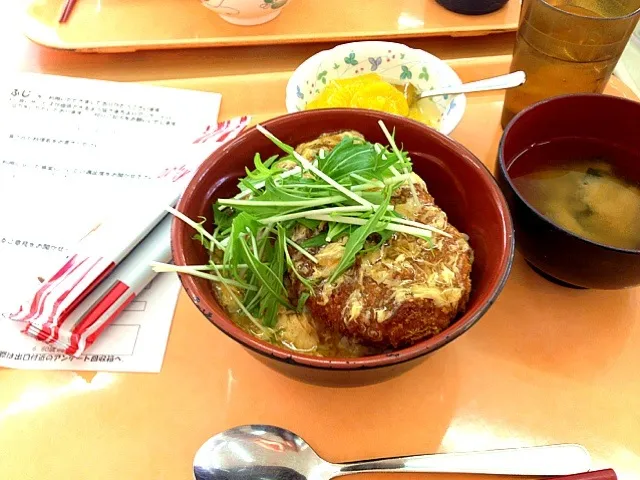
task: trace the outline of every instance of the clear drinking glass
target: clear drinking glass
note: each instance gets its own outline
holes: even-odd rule
[[[502,116],[503,128],[520,111],[530,105],[545,98],[568,93],[589,92],[602,93],[640,17],[640,0],[523,0],[519,27],[510,71],[524,70],[528,78],[524,85],[507,91]]]

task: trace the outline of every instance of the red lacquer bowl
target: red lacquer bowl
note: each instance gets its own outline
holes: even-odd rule
[[[518,190],[511,177],[511,170],[517,159],[521,167],[525,159],[519,155],[533,145],[569,139],[589,145],[589,156],[616,159],[616,152],[622,149],[630,153],[623,167],[634,181],[640,180],[640,141],[638,135],[638,126],[640,122],[640,103],[632,100],[606,95],[582,93],[558,96],[541,101],[520,112],[509,124],[505,130],[499,146],[497,172],[498,181],[509,204],[515,225],[518,249],[535,271],[553,282],[567,287],[599,289],[622,289],[640,285],[640,249],[629,250],[599,243],[580,236],[558,225],[535,209]],[[552,162],[567,160],[564,158],[552,158]],[[597,150],[590,145],[598,144]]]
[[[458,143],[420,123],[400,117],[362,109],[309,110],[286,115],[263,123],[264,127],[288,144],[294,145],[311,140],[326,132],[351,129],[361,132],[369,141],[387,143],[378,123],[381,118],[392,132],[395,128],[397,143],[410,153],[416,173],[424,179],[437,204],[447,212],[451,223],[469,236],[475,255],[472,273],[472,292],[466,313],[442,333],[409,347],[385,354],[359,358],[322,358],[293,352],[259,340],[236,326],[219,305],[207,280],[181,274],[180,278],[188,295],[208,320],[258,358],[286,375],[315,384],[355,386],[379,382],[408,370],[425,356],[450,342],[474,325],[493,303],[503,288],[511,268],[514,252],[514,238],[512,222],[506,202],[491,174],[475,156]],[[216,152],[200,166],[176,208],[194,220],[201,216],[212,219],[212,202],[219,197],[229,197],[236,193],[237,178],[244,174],[244,167],[253,165],[254,154],[259,151],[263,159],[282,152],[255,129],[251,128]],[[173,260],[178,265],[204,264],[209,259],[202,245],[192,239],[194,231],[180,220],[174,220],[172,231]]]

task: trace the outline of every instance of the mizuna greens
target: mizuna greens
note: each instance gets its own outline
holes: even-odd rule
[[[281,149],[285,154],[264,159],[256,152],[253,170],[246,168],[246,176],[238,181],[239,192],[234,198],[218,199],[213,207],[214,230],[210,233],[204,226],[206,219],[198,223],[172,208],[167,209],[197,231],[195,237],[209,252],[210,260],[207,265],[192,266],[152,265],[156,271],[174,271],[201,277],[221,284],[233,298],[238,307],[257,328],[265,339],[272,339],[280,308],[300,311],[313,291],[313,282],[303,277],[296,269],[290,254],[295,250],[312,262],[319,262],[309,250],[346,237],[344,255],[327,281],[334,282],[354,264],[358,255],[379,247],[397,231],[430,241],[433,234],[451,236],[445,232],[428,225],[406,219],[395,210],[390,200],[399,187],[409,184],[414,201],[418,201],[412,181],[412,163],[407,153],[399,149],[384,123],[379,121],[389,145],[374,144],[353,136],[345,136],[339,144],[329,152],[321,150],[312,162],[306,159],[258,124],[257,129]],[[308,290],[294,306],[290,303],[285,282],[287,272],[295,275]],[[318,233],[297,244],[292,238],[294,230],[300,225]]]

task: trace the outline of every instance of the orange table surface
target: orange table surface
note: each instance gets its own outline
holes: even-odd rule
[[[193,455],[204,439],[224,429],[244,423],[269,423],[284,426],[302,435],[321,455],[335,462],[371,457],[571,442],[581,443],[591,451],[596,468],[614,467],[622,480],[640,477],[640,385],[636,374],[640,360],[640,289],[617,291],[579,291],[560,288],[540,278],[517,256],[511,277],[495,305],[469,332],[428,358],[424,363],[399,378],[378,385],[351,389],[334,389],[304,385],[273,372],[208,323],[183,293],[180,297],[161,374],[120,374],[0,370],[0,479],[190,479]],[[222,117],[256,112],[256,120],[281,113],[284,86],[288,72],[249,76],[232,76],[158,82],[166,85],[220,91],[223,95]],[[453,135],[491,166],[499,136],[501,93],[470,96],[467,114]],[[506,71],[508,56],[450,62],[465,81]],[[263,86],[262,95],[244,93],[249,82],[259,80]],[[630,97],[631,93],[615,79],[608,92]],[[438,479],[471,479],[467,476],[440,475]],[[363,475],[363,479],[392,478],[388,476]],[[405,473],[407,480],[427,477]]]
[[[184,294],[180,298],[161,374],[128,374],[57,372],[31,372],[0,369],[0,480],[124,479],[173,480],[190,479],[193,454],[205,438],[233,425],[251,422],[276,423],[300,433],[325,457],[336,462],[366,457],[579,441],[591,450],[597,468],[614,467],[622,480],[640,479],[640,385],[636,373],[640,360],[640,289],[610,292],[564,290],[544,281],[526,267],[519,255],[505,290],[489,313],[470,331],[402,377],[380,385],[353,389],[330,389],[303,385],[272,372],[206,322]],[[20,70],[120,80],[163,80],[163,84],[177,87],[220,90],[223,94],[222,117],[251,112],[259,119],[282,113],[284,81],[298,62],[323,46],[280,46],[278,56],[265,63],[269,47],[94,55],[55,51],[31,44],[20,35],[19,2],[6,2],[0,21],[0,57],[5,72]],[[469,97],[469,111],[453,135],[490,165],[499,137],[500,93]],[[511,50],[511,36],[494,35],[460,43],[415,40],[416,44],[446,58],[504,54]],[[504,71],[509,57],[451,61],[465,81]],[[273,87],[273,95],[264,96],[247,87],[258,78]],[[610,91],[629,96],[629,92],[615,82]],[[427,476],[405,475],[396,478],[419,479]],[[437,479],[472,478],[442,475]]]

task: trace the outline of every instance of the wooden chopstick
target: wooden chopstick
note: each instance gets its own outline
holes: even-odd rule
[[[66,0],[66,1],[62,10],[60,16],[58,20],[58,23],[65,23],[68,19],[77,1],[78,0]]]

